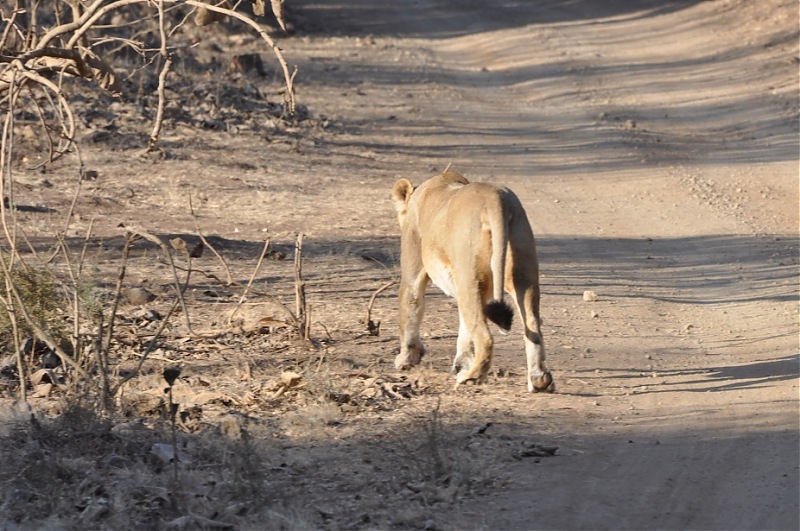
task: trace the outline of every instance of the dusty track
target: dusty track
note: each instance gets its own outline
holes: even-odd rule
[[[459,526],[496,528],[794,528],[798,524],[797,160],[797,13],[788,3],[772,2],[768,9],[737,2],[539,2],[535,4],[427,1],[397,5],[390,13],[364,2],[315,20],[335,35],[328,42],[363,44],[341,66],[341,101],[329,111],[345,117],[363,116],[364,126],[353,139],[382,170],[421,180],[450,161],[468,177],[506,183],[520,194],[537,231],[544,274],[544,316],[551,363],[560,385],[557,396],[525,396],[520,385],[512,402],[492,403],[497,394],[491,390],[461,404],[483,418],[515,417],[524,428],[563,442],[562,458],[539,463],[513,461],[503,467],[513,481],[492,496],[459,509]],[[498,364],[515,367],[520,364],[518,337],[500,342]],[[428,322],[443,319],[456,330],[453,308],[432,303]],[[582,302],[583,289],[598,292],[597,303]],[[434,343],[447,356],[454,338]],[[338,48],[329,61],[342,59]]]

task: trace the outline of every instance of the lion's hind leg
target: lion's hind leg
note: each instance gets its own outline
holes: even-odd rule
[[[545,363],[545,352],[540,327],[540,322],[538,312],[538,299],[537,286],[531,284],[523,288],[518,286],[514,298],[521,315],[524,326],[524,338],[527,366],[527,384],[529,392],[554,392],[555,386],[552,376]]]
[[[461,322],[457,355],[454,364],[454,370],[457,364],[461,366],[456,376],[457,385],[467,382],[484,383],[487,377],[491,364],[493,353],[493,340],[483,312],[483,302],[479,296],[470,305],[459,299],[459,311]],[[467,347],[470,351],[464,352]],[[466,365],[467,360],[471,363]]]
[[[472,337],[468,328],[459,311],[459,319],[460,323],[457,344],[457,348],[456,355],[453,361],[452,370],[452,374],[459,374],[462,370],[469,371],[474,361],[474,352],[472,342]]]

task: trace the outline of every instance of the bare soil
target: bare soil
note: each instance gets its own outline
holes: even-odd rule
[[[198,227],[225,260],[237,284],[228,285],[222,263],[209,251],[197,260],[186,300],[191,331],[182,310],[172,317],[159,347],[122,391],[111,416],[56,388],[24,406],[12,404],[14,381],[3,373],[0,529],[66,528],[411,529],[792,529],[800,528],[798,380],[798,12],[796,3],[781,0],[488,2],[443,0],[400,2],[294,0],[289,3],[292,34],[279,39],[288,61],[297,65],[298,117],[286,121],[274,114],[280,75],[247,29],[197,50],[179,69],[190,86],[173,87],[185,99],[171,106],[159,153],[142,154],[150,126],[148,110],[127,102],[83,109],[82,161],[95,175],[82,183],[65,236],[76,257],[91,227],[85,271],[102,297],[112,296],[126,228],[198,242]],[[365,320],[370,296],[399,275],[399,233],[388,191],[399,176],[419,183],[449,165],[472,180],[505,184],[519,194],[536,232],[542,274],[544,333],[556,394],[527,394],[520,331],[497,337],[493,374],[487,385],[454,388],[450,368],[458,325],[455,302],[431,288],[423,329],[429,352],[420,368],[402,374],[392,367],[397,345],[396,286],[377,295],[372,313],[381,335],[368,335]],[[78,178],[74,159],[30,171],[40,155],[35,139],[22,136],[14,199],[20,224],[37,252],[49,255],[73,202]],[[114,379],[130,371],[174,299],[171,270],[158,247],[139,241],[133,248],[125,288],[144,287],[156,298],[131,299],[120,310]],[[311,315],[311,342],[296,338],[283,325],[294,306],[294,241],[303,232],[303,272]],[[162,370],[175,364],[183,369],[173,391],[178,407],[179,480],[163,452],[172,448]],[[266,71],[228,72],[232,56],[245,50],[262,54]],[[231,323],[228,319],[255,268],[267,237],[272,251],[255,274],[251,292]]]

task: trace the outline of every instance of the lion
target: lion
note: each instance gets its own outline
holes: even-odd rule
[[[446,294],[457,299],[460,324],[452,370],[456,375],[456,387],[464,382],[485,383],[491,365],[494,342],[486,319],[506,330],[510,329],[514,313],[504,298],[504,291],[511,295],[524,326],[524,338],[527,361],[527,385],[530,392],[553,392],[553,378],[545,363],[545,352],[540,328],[538,266],[534,236],[524,209],[516,195],[508,188],[485,183],[471,183],[459,173],[446,170],[415,188],[408,179],[402,178],[395,183],[392,194],[401,230],[401,281],[399,295],[400,352],[395,359],[395,366],[401,370],[417,365],[426,351],[419,332],[424,310],[424,295],[430,280]]]

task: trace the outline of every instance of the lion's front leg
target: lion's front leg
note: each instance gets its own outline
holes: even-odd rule
[[[399,307],[401,349],[395,360],[395,365],[397,369],[403,370],[419,364],[425,351],[420,335],[420,326],[424,311],[424,295],[430,278],[423,269],[411,278],[402,276],[399,297],[400,309]]]

